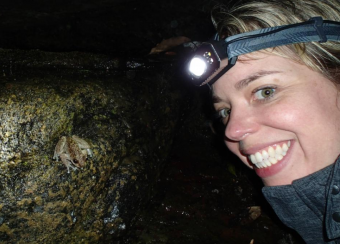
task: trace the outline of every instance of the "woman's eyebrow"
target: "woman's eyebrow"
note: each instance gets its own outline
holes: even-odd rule
[[[235,88],[236,90],[240,90],[245,87],[250,83],[256,80],[265,76],[278,73],[283,73],[280,71],[268,71],[260,70],[260,71],[253,74],[239,81],[235,84]]]
[[[212,103],[219,103],[223,101],[221,98],[214,94],[212,94]]]
[[[235,84],[235,88],[236,90],[240,90],[245,87],[250,83],[262,77],[273,74],[282,73],[282,71],[270,71],[260,70],[260,71],[253,74],[239,81]],[[223,99],[213,93],[212,96],[212,102],[215,103],[219,103],[224,101]]]

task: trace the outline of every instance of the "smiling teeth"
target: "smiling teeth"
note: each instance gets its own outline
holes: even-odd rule
[[[290,140],[288,143],[284,143],[282,146],[278,145],[277,145],[275,149],[274,148],[270,146],[267,151],[265,150],[256,153],[249,156],[248,157],[254,165],[258,168],[265,168],[277,163],[278,161],[282,160],[285,155],[286,155],[288,150],[290,146]]]

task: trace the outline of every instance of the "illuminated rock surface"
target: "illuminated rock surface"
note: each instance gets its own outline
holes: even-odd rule
[[[149,199],[154,184],[164,164],[170,148],[178,115],[179,94],[170,90],[171,86],[165,76],[154,71],[136,72],[134,79],[129,79],[125,72],[116,72],[109,69],[90,70],[85,68],[69,69],[72,63],[83,66],[95,66],[99,60],[103,61],[103,57],[90,56],[92,61],[86,64],[87,54],[77,53],[51,53],[2,50],[0,53],[3,70],[0,83],[0,119],[1,123],[0,132],[0,200],[0,240],[6,243],[96,243],[100,241],[115,240],[129,230],[144,203]],[[93,157],[87,159],[83,168],[69,173],[63,163],[53,160],[54,149],[60,137],[76,135],[86,140],[91,146]],[[49,64],[48,60],[69,65],[62,68]],[[25,60],[24,56],[29,56],[30,64],[23,64]],[[12,60],[6,64],[6,59]]]

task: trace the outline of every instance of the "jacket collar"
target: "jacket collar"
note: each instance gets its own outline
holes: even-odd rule
[[[282,222],[292,229],[296,230],[307,243],[337,243],[332,240],[340,237],[340,162],[339,158],[336,163],[303,178],[296,180],[290,185],[268,187],[264,187],[262,191],[265,197],[276,213]],[[339,211],[339,222],[334,221],[334,212]],[[339,194],[334,194],[334,185],[339,186]]]

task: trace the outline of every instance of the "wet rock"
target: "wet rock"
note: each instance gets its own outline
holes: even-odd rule
[[[47,53],[36,51],[18,51],[0,50],[0,64],[2,71],[0,84],[0,242],[14,243],[95,243],[118,240],[132,229],[140,211],[148,200],[169,151],[177,118],[180,101],[180,97],[164,74],[158,73],[154,70],[138,71],[133,79],[126,77],[125,71],[121,73],[109,69],[96,67],[105,67],[111,63],[107,57],[78,53]],[[54,149],[61,136],[77,135],[87,141],[91,146],[94,156],[86,159],[83,168],[69,173],[63,163],[53,160]]]

